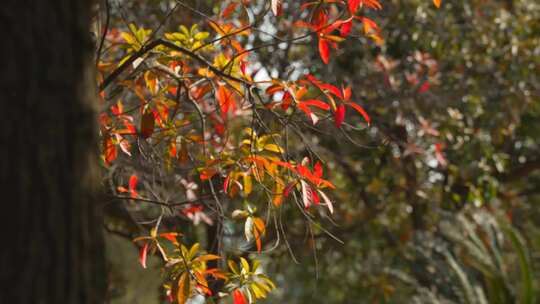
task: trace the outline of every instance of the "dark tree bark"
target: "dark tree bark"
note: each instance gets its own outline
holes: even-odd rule
[[[0,303],[103,303],[106,289],[105,259],[99,208],[96,202],[98,149],[96,112],[92,105],[95,101],[95,87],[91,64],[93,48],[90,32],[90,0],[50,0],[42,1],[4,0],[0,5],[1,42],[0,47],[0,98],[2,102],[0,112],[0,184],[2,188],[3,239],[0,257]]]

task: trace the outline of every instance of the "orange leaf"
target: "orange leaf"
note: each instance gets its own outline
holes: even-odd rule
[[[447,165],[447,161],[443,153],[444,148],[444,144],[442,143],[436,143],[435,146],[435,154],[436,158],[440,165],[444,167]]]
[[[438,8],[440,8],[441,2],[441,0],[433,0],[434,5]]]
[[[278,180],[277,180],[275,184],[274,191],[274,196],[272,201],[274,205],[274,206],[279,207],[281,204],[283,200],[283,198],[284,192],[283,194],[284,189],[284,185],[282,181]]]
[[[183,272],[178,282],[178,287],[177,300],[179,304],[182,304],[186,303],[189,298],[191,294],[191,287],[190,276],[187,272]]]
[[[216,93],[216,97],[220,106],[222,118],[226,118],[228,112],[230,111],[234,111],[235,106],[235,102],[233,94],[233,92],[228,89],[227,89],[225,85],[220,85]]]
[[[115,146],[111,137],[107,135],[104,139],[104,151],[105,159],[106,163],[110,165],[117,157],[118,152],[116,146]]]
[[[173,243],[177,243],[177,239],[176,238],[178,235],[178,233],[174,232],[170,232],[166,233],[161,233],[159,236],[164,238],[172,242]]]

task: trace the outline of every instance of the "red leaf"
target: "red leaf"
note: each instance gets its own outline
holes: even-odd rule
[[[223,185],[224,193],[227,193],[228,189],[228,187],[230,179],[230,175],[227,175],[227,176],[224,181]]]
[[[291,103],[292,99],[292,98],[291,94],[287,91],[288,92],[285,92],[281,101],[282,102],[281,107],[285,112],[289,107]]]
[[[243,76],[246,76],[246,63],[243,59],[240,63],[241,73],[242,71]]]
[[[325,89],[329,91],[337,97],[341,99],[343,98],[343,97],[340,90],[335,86],[328,84],[321,83],[319,86],[321,89]]]
[[[147,256],[147,252],[149,247],[149,243],[145,243],[140,249],[139,254],[139,261],[143,268],[147,268],[146,264]]]
[[[435,146],[435,154],[436,158],[440,165],[444,167],[447,166],[447,161],[443,153],[444,148],[444,144],[442,143],[436,143]]]
[[[348,0],[348,7],[351,14],[355,14],[357,12],[358,8],[362,2],[362,0]]]
[[[154,115],[152,111],[145,111],[142,116],[141,119],[141,136],[145,139],[149,137],[153,134],[154,130],[154,123],[155,125]]]
[[[306,106],[312,106],[317,107],[324,110],[329,110],[330,108],[330,106],[326,103],[322,101],[318,100],[305,100],[307,101],[303,101],[299,102],[299,105]]]
[[[330,63],[329,62],[329,45],[327,41],[323,39],[319,39],[319,50],[322,61],[326,64]]]
[[[282,11],[282,0],[271,0],[271,9],[275,16],[277,16],[281,15]]]
[[[239,3],[233,2],[227,6],[223,11],[221,15],[223,19],[224,18],[227,18],[235,9],[238,4]]]
[[[136,175],[131,175],[130,179],[129,180],[129,188],[130,196],[133,198],[137,197],[138,195],[135,189],[136,187],[137,181],[138,179]]]
[[[128,129],[131,135],[135,135],[137,134],[135,126],[130,122],[127,120],[123,120],[123,122],[124,126]]]
[[[131,175],[129,181],[129,187],[130,191],[134,191],[138,180],[138,177],[135,175]]]
[[[360,106],[354,103],[355,102],[351,102],[347,104],[350,105],[352,107],[362,115],[367,122],[369,126],[371,122],[371,120],[369,116],[365,110]]]
[[[335,124],[337,128],[340,128],[345,116],[345,105],[342,104],[338,106],[335,112],[334,119],[335,117]]]
[[[169,232],[167,233],[161,233],[160,236],[172,242],[173,243],[177,243],[177,239],[178,233],[174,232]]]
[[[284,197],[288,197],[288,196],[293,189],[296,184],[296,182],[293,182],[289,183],[286,187],[283,192]]]
[[[430,83],[427,81],[426,81],[419,87],[418,92],[420,93],[424,93],[428,91],[430,87]]]
[[[350,34],[352,27],[353,23],[352,22],[352,17],[351,19],[346,21],[342,23],[340,30],[340,34],[342,37],[346,37]]]
[[[318,205],[320,204],[320,199],[316,192],[310,189],[311,190],[310,193],[312,199],[315,204]]]
[[[320,161],[317,161],[314,166],[314,172],[315,176],[321,178],[323,173],[322,165],[321,165]]]
[[[234,304],[247,304],[246,300],[242,292],[238,289],[237,289],[233,291],[233,300]]]

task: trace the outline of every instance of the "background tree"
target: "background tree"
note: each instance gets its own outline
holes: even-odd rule
[[[2,110],[1,131],[2,159],[0,171],[2,187],[6,192],[10,212],[3,212],[4,233],[7,237],[0,259],[2,268],[0,302],[7,303],[103,303],[106,289],[106,278],[101,213],[96,200],[98,154],[95,103],[95,90],[92,62],[94,46],[90,36],[90,1],[72,1],[54,0],[44,2],[4,1],[0,7],[1,22],[6,40],[0,51],[4,62],[0,71]]]

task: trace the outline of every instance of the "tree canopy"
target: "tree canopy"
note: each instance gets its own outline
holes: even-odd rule
[[[540,75],[540,5],[532,1],[471,0],[466,2],[349,0],[293,1],[152,1],[104,0],[96,17],[96,61],[99,92],[101,157],[106,193],[105,230],[135,243],[139,265],[130,260],[129,267],[160,268],[162,276],[147,283],[160,288],[161,300],[177,303],[192,301],[251,303],[261,300],[292,303],[402,302],[437,303],[535,303],[539,287],[534,265],[538,238],[537,222],[540,160],[538,156]],[[111,295],[121,282],[112,280]],[[152,259],[161,262],[148,267]]]

